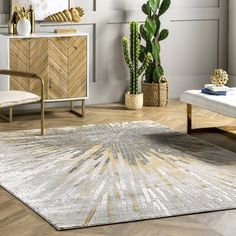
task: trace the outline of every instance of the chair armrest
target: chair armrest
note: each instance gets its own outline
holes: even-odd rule
[[[0,75],[6,75],[20,77],[32,79],[36,79],[40,81],[41,85],[41,101],[44,102],[44,80],[36,74],[34,73],[23,72],[10,70],[0,70]]]
[[[34,79],[38,78],[37,74],[32,73],[24,72],[9,70],[0,70],[0,74],[5,75],[15,76],[19,77],[30,78],[36,78]]]
[[[44,83],[43,79],[38,76],[38,75],[34,73],[24,72],[9,70],[0,70],[0,75],[6,75],[20,77],[32,79],[35,79],[40,80],[42,87],[44,87]]]

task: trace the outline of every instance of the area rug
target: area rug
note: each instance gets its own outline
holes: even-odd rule
[[[28,131],[0,133],[0,185],[40,215],[59,230],[142,220],[236,208],[236,154],[212,145],[150,121],[142,121],[140,122],[128,122],[103,125],[94,125],[71,128],[48,129],[46,137],[39,137],[38,130]]]

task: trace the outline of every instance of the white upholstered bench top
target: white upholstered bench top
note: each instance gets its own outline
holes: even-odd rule
[[[38,96],[29,92],[19,91],[9,90],[11,91],[0,91],[0,108],[9,107],[19,105],[27,104],[36,102],[40,101],[41,98]]]
[[[192,105],[201,107],[211,111],[225,115],[231,117],[236,118],[236,88],[231,88],[229,92],[228,92],[226,96],[220,96],[208,95],[204,94],[199,90],[191,90],[184,92],[181,96],[180,101]]]

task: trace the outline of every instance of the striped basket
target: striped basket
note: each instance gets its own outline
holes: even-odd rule
[[[143,93],[137,94],[134,95],[129,93],[128,91],[125,95],[125,104],[127,109],[132,110],[138,110],[142,109],[143,105]]]
[[[168,102],[168,82],[166,78],[164,77],[162,77],[160,83],[145,83],[144,79],[143,81],[142,79],[142,90],[144,98],[144,106],[153,106],[160,107],[167,106]]]

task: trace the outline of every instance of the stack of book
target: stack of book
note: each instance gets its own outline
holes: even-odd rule
[[[226,96],[227,92],[229,91],[229,87],[225,86],[218,87],[213,84],[207,84],[203,87],[205,88],[202,88],[201,92],[205,94],[211,95],[222,96]]]

